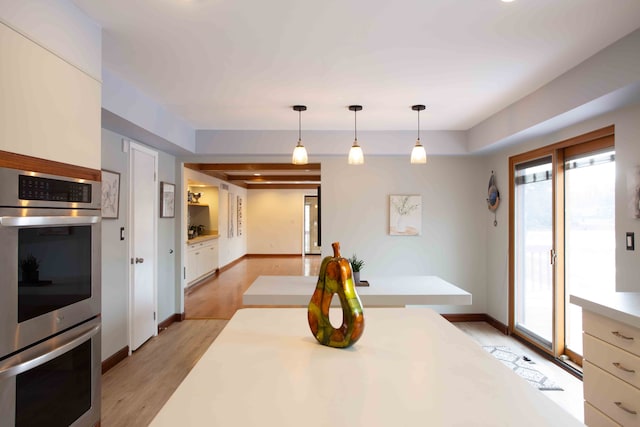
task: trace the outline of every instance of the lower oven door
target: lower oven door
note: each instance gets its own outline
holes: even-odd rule
[[[100,251],[100,213],[92,210],[74,210],[35,208],[0,208],[0,319],[0,359],[100,314]]]
[[[30,426],[66,427],[71,426],[95,426],[100,420],[101,382],[100,318],[97,317],[10,357],[0,362],[0,424],[19,427]]]

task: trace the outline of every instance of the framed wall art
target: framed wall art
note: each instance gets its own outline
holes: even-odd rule
[[[160,218],[175,218],[175,185],[171,183],[165,182],[160,182]]]
[[[117,219],[119,216],[119,201],[120,179],[120,173],[106,170],[101,170],[102,178],[102,191],[101,193],[102,197],[101,201],[102,217],[104,219]]]
[[[419,195],[390,195],[389,212],[389,234],[401,236],[417,236],[421,235],[422,216],[422,197]]]
[[[237,225],[236,229],[237,233],[238,236],[242,236],[242,228],[243,224],[242,209],[243,201],[241,196],[237,196]]]
[[[228,195],[228,223],[227,238],[233,238],[235,234],[236,210],[236,194],[229,192]]]

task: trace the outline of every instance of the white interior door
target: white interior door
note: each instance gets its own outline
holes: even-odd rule
[[[156,182],[157,168],[157,153],[137,144],[131,143],[130,148],[130,173],[131,239],[130,243],[131,251],[130,312],[130,345],[131,351],[135,350],[151,337],[157,334],[156,307],[156,268],[157,238],[156,234],[157,200],[158,194]]]

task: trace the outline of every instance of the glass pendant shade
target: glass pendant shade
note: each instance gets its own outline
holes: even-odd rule
[[[412,148],[410,164],[427,164],[427,156],[426,151],[423,145],[422,145],[418,139],[415,146]]]
[[[307,152],[305,148],[302,144],[300,140],[299,139],[298,143],[293,152],[292,159],[292,163],[296,165],[304,165],[308,163],[308,157]]]
[[[351,165],[359,165],[364,164],[364,156],[362,148],[355,141],[349,152],[348,159],[348,164]]]

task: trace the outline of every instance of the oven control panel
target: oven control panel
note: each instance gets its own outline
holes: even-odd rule
[[[18,195],[20,200],[34,200],[45,201],[68,202],[91,203],[91,185],[89,184],[69,181],[65,181],[35,176],[19,175],[18,186]]]

